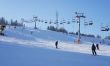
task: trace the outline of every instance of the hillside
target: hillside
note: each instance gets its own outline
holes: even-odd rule
[[[110,62],[110,46],[108,45],[100,45],[100,50],[97,50],[97,52],[98,56],[93,56],[91,53],[91,42],[82,41],[84,42],[81,44],[75,44],[74,41],[77,38],[72,36],[70,36],[62,33],[52,32],[54,31],[37,30],[29,29],[25,29],[22,31],[20,27],[15,29],[11,27],[12,28],[9,28],[7,27],[4,33],[5,33],[6,36],[0,36],[0,58],[1,58],[0,62],[0,66],[45,66],[68,66],[66,65],[73,66],[94,66],[108,66],[110,65],[109,60]],[[58,49],[56,49],[54,44],[57,39],[59,42]],[[84,38],[83,40],[87,38],[82,37]],[[96,41],[98,41],[97,39]],[[85,62],[84,60],[85,58]],[[87,58],[87,62],[86,60]]]

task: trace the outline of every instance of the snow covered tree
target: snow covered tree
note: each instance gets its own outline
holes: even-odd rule
[[[7,25],[8,23],[7,19],[6,21],[4,17],[1,17],[0,20],[0,24],[3,25]]]
[[[14,22],[11,18],[11,24],[9,25],[14,26],[21,26],[23,25],[16,20]]]

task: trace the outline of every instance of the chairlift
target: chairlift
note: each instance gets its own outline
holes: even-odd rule
[[[93,25],[93,22],[91,21],[90,20],[89,25]]]
[[[44,22],[47,23],[47,21]]]
[[[53,23],[56,24],[57,24],[57,22]]]
[[[69,20],[67,24],[70,24]]]
[[[40,21],[43,22],[43,20]]]
[[[47,23],[46,21],[45,23]]]
[[[89,23],[89,25],[93,25],[93,23]]]
[[[72,22],[76,22],[75,19],[72,19]]]
[[[65,22],[64,22],[62,23],[67,23]]]
[[[79,21],[76,22],[79,23]]]
[[[40,18],[38,21],[39,22],[41,22]]]
[[[108,26],[104,26],[106,27],[101,27],[101,31],[109,31],[110,29]]]
[[[88,23],[86,22],[83,23],[85,24],[83,25],[88,26]]]
[[[73,23],[77,21],[73,20],[72,20]]]
[[[64,24],[62,23],[61,23],[59,24]]]
[[[66,21],[64,20],[61,22],[66,23]]]

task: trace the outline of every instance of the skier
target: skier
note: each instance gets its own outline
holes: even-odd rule
[[[93,43],[91,48],[92,52],[93,55],[97,55],[96,51],[96,47],[95,47],[94,43]]]
[[[56,50],[58,47],[58,41],[55,42]]]
[[[98,51],[99,49],[99,44],[96,44],[96,47]]]
[[[101,45],[101,42],[100,43]]]

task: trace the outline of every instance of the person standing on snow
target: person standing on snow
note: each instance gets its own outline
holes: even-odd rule
[[[96,50],[96,46],[93,44],[95,43],[93,43],[91,48],[92,52],[93,55],[97,55]]]
[[[56,50],[58,47],[58,41],[55,42]]]
[[[99,44],[96,44],[96,47],[98,51],[99,49]]]

